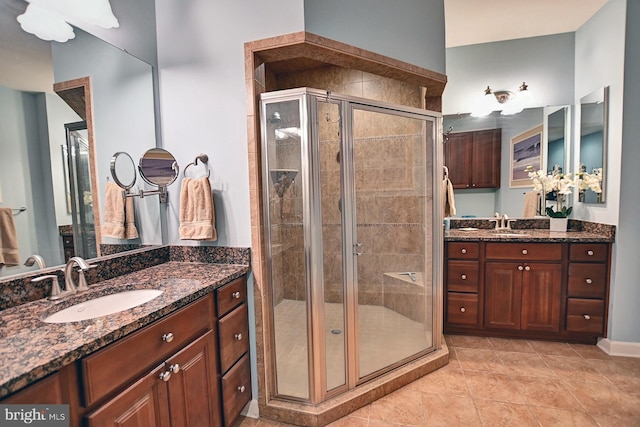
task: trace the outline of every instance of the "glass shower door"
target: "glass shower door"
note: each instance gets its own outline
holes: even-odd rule
[[[362,107],[353,109],[353,133],[352,142],[354,187],[354,266],[356,278],[357,317],[356,315],[358,381],[365,380],[373,374],[392,367],[432,346],[430,273],[431,275],[431,247],[427,234],[431,229],[431,164],[427,164],[433,145],[433,122],[380,109]]]

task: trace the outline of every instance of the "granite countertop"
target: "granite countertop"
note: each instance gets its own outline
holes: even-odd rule
[[[228,282],[249,272],[249,265],[199,263],[171,261],[91,285],[89,290],[57,301],[42,299],[0,311],[0,398],[4,397],[82,357],[119,339],[182,307]],[[89,320],[59,324],[44,323],[41,318],[81,301],[126,290],[149,288],[163,290],[161,295],[142,305],[111,315]]]
[[[583,231],[552,232],[547,229],[529,229],[507,230],[456,228],[444,232],[444,241],[488,241],[511,242],[534,242],[538,243],[551,242],[605,242],[609,243],[614,241],[613,237],[609,235]]]

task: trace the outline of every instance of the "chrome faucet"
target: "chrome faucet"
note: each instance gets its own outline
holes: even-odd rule
[[[42,256],[35,254],[28,257],[25,262],[24,265],[30,267],[34,265],[37,265],[39,269],[43,269],[46,268],[46,264]]]
[[[83,258],[75,256],[70,258],[67,262],[64,269],[65,281],[65,293],[70,292],[82,291],[88,289],[86,279],[84,273],[88,269],[92,268]],[[77,264],[79,268],[79,278],[77,287],[74,283],[72,273],[74,264]]]
[[[504,213],[501,217],[498,212],[496,212],[494,218],[490,219],[490,221],[495,221],[496,225],[495,226],[495,230],[511,230],[511,223],[515,222],[516,220],[509,219],[508,215]]]

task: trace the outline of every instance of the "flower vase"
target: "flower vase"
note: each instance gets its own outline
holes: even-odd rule
[[[550,231],[553,232],[567,232],[568,218],[555,218],[551,217],[550,220]]]

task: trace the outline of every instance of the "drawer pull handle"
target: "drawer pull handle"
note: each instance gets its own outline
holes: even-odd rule
[[[528,254],[528,252],[525,248],[524,250],[523,248],[522,253],[524,255]]]
[[[466,312],[466,308],[465,307],[461,307],[460,310],[462,313]]]
[[[530,266],[526,266],[523,268],[527,271],[530,271],[531,269],[531,267]]]
[[[588,285],[589,284],[593,283],[593,280],[590,278],[586,278],[585,281]]]
[[[462,280],[466,280],[467,278],[468,277],[464,274],[462,274],[461,277]]]
[[[525,268],[524,267],[520,265],[519,267],[518,265],[518,270],[521,271]]]
[[[160,373],[159,377],[162,381],[166,382],[170,380],[171,376],[171,372],[167,371]]]
[[[172,342],[174,338],[173,332],[172,334],[171,332],[162,335],[162,340],[168,343]]]
[[[234,335],[235,340],[239,341],[242,340],[242,334],[240,333],[238,333]]]
[[[594,254],[595,253],[591,250],[588,250],[587,253],[588,256],[593,256]]]
[[[237,388],[238,392],[243,393],[245,390],[245,386],[243,385],[241,386],[240,386]]]
[[[461,253],[464,254],[468,253],[467,252],[467,249],[463,248],[462,250],[461,248]]]
[[[171,373],[176,374],[180,371],[180,367],[178,363],[170,365],[169,370]]]
[[[590,320],[591,318],[592,317],[588,314],[584,314],[583,316],[585,319],[586,320]]]
[[[235,299],[240,299],[240,292],[238,291],[232,293],[232,297]]]

